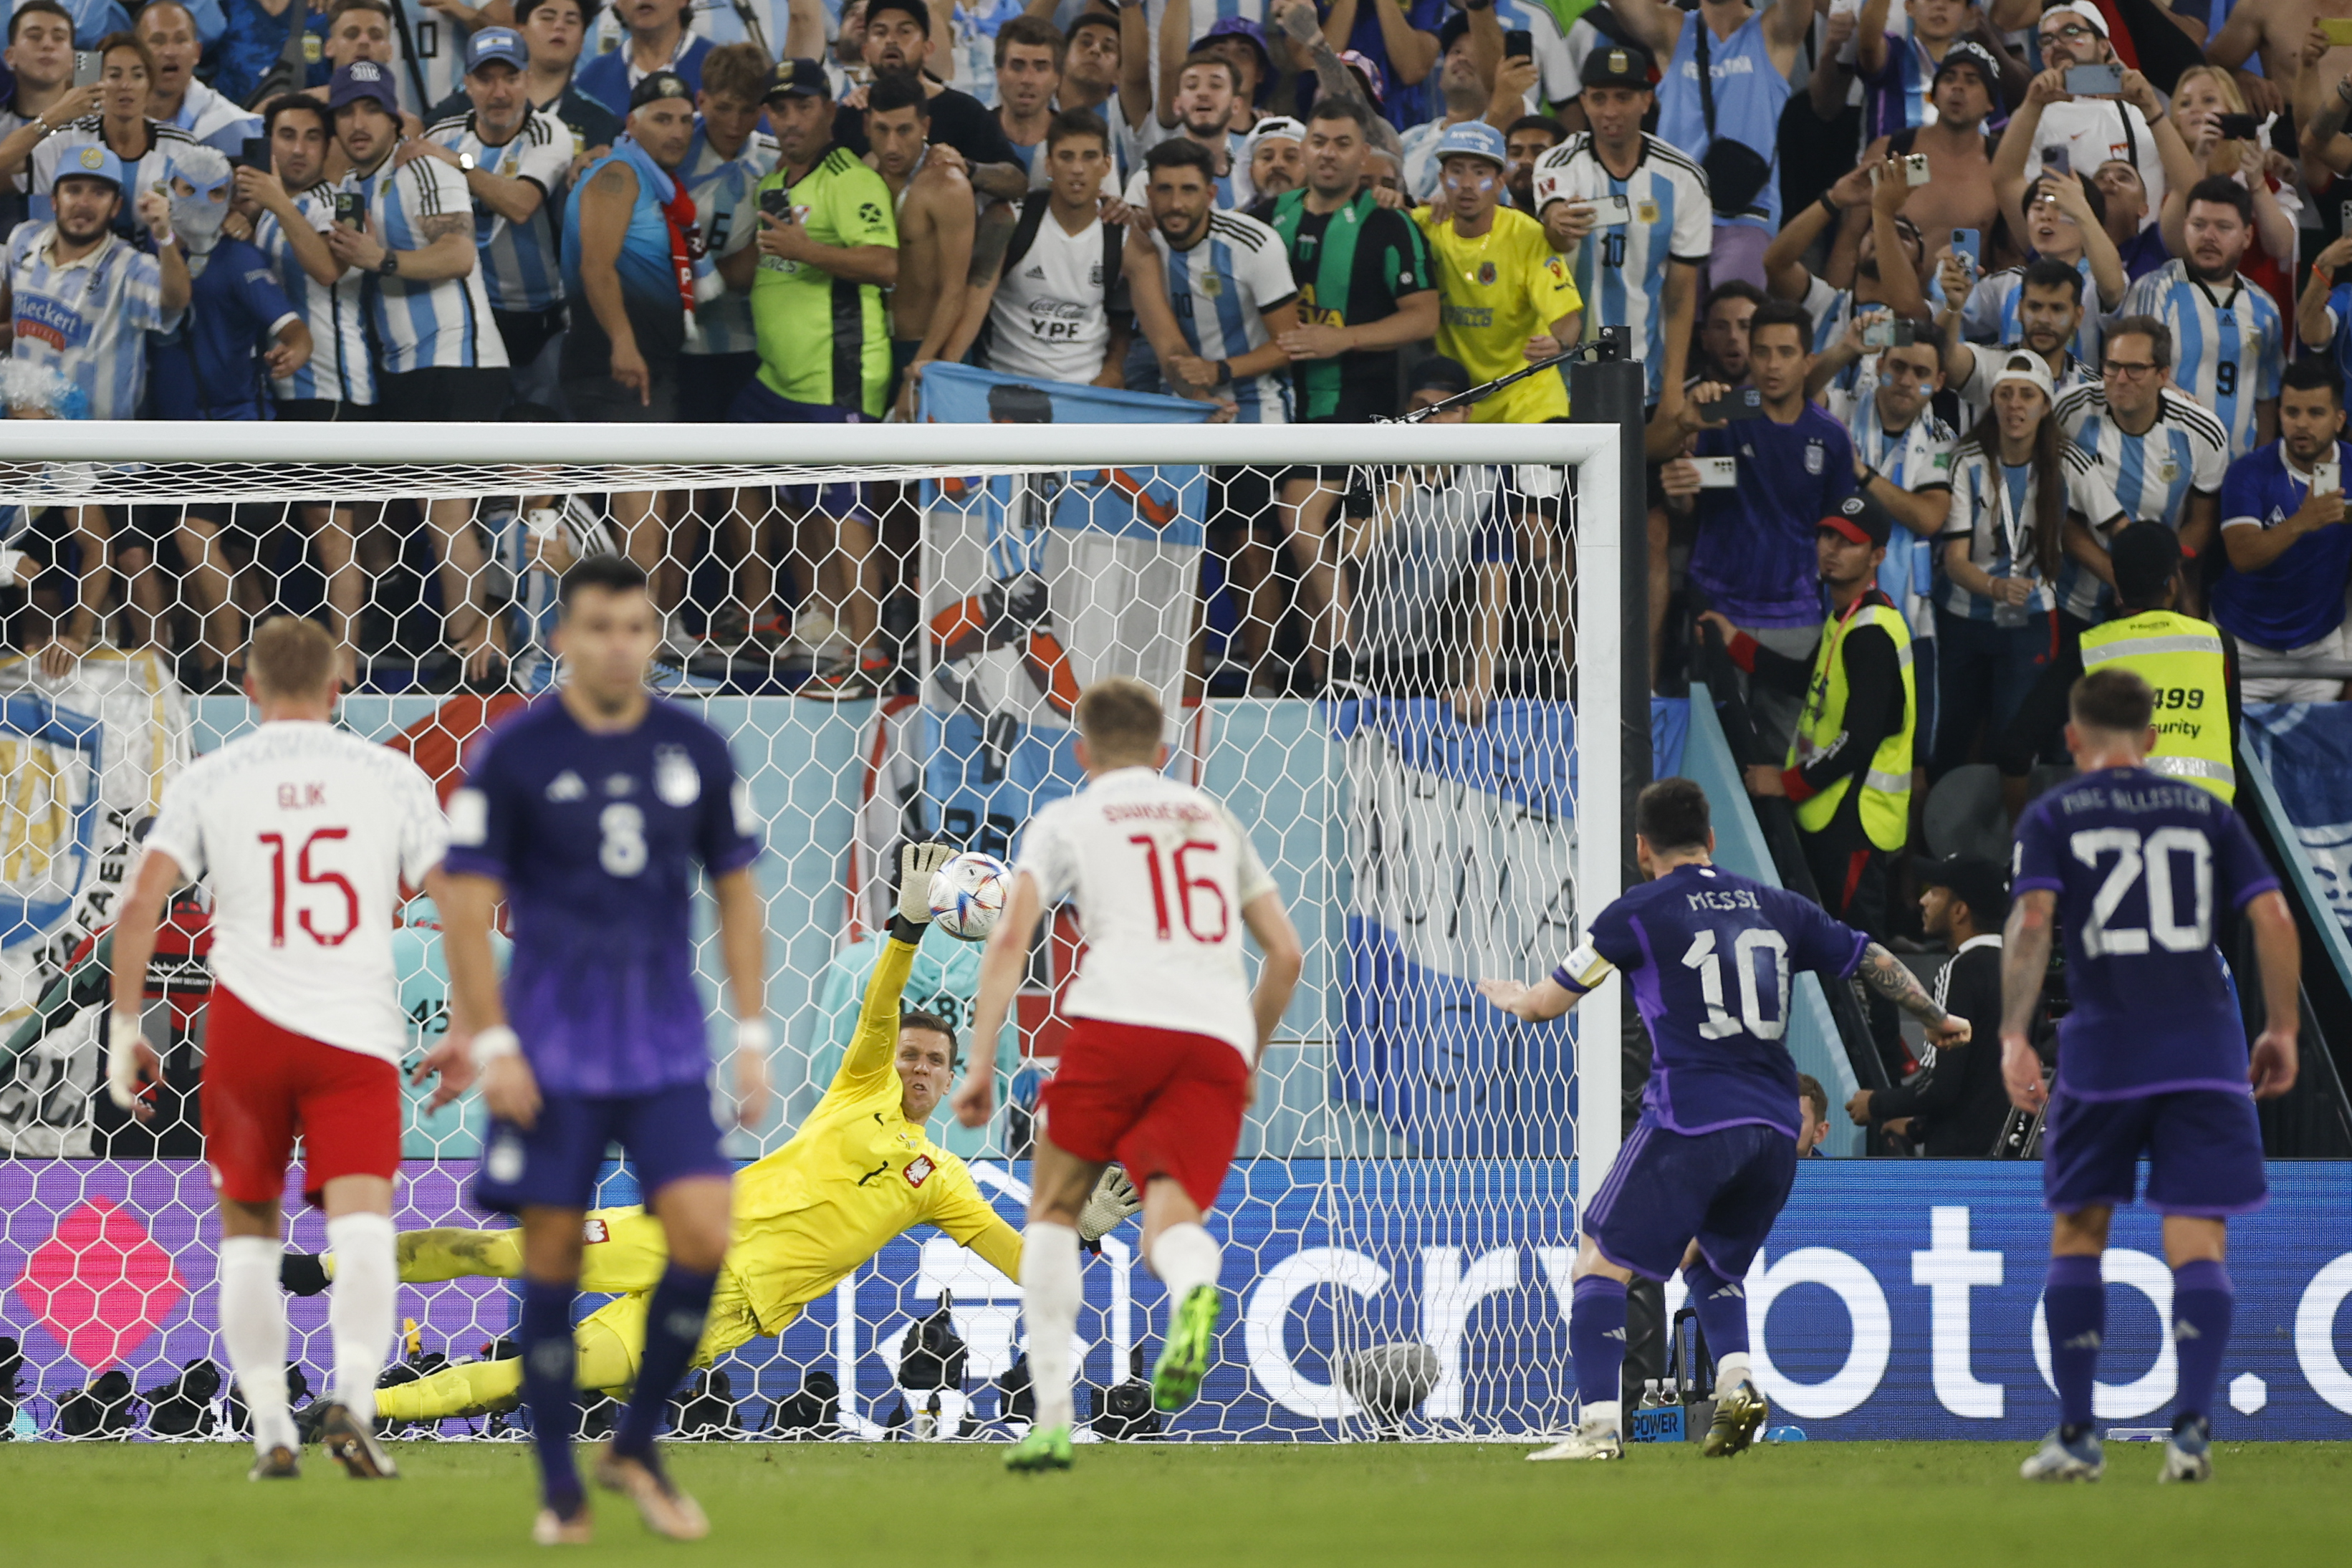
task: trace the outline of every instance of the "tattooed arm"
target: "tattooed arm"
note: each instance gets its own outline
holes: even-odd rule
[[[2053,941],[2055,893],[2042,887],[2029,891],[2013,901],[2003,936],[2001,1038],[2003,1080],[2012,1104],[2024,1111],[2039,1111],[2048,1099],[2040,1061],[2027,1033],[2042,992]]]
[[[1868,942],[1856,974],[1865,986],[1918,1020],[1925,1028],[1931,1041],[1938,1046],[1965,1044],[1971,1037],[1970,1024],[1937,1003],[1908,967],[1879,943]]]

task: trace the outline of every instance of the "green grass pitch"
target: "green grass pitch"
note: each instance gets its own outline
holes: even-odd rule
[[[2352,1444],[2218,1445],[2211,1486],[2158,1488],[2154,1446],[2110,1445],[2108,1478],[2095,1486],[2032,1487],[2015,1479],[2025,1444],[1814,1444],[1760,1448],[1729,1461],[1704,1461],[1689,1446],[1641,1447],[1617,1465],[1528,1465],[1525,1448],[1496,1445],[1089,1446],[1067,1475],[1008,1477],[996,1447],[960,1445],[676,1445],[664,1451],[715,1522],[711,1540],[688,1548],[651,1540],[623,1500],[599,1495],[597,1544],[563,1556],[584,1564],[663,1559],[705,1565],[943,1568],[954,1563],[1101,1565],[1506,1564],[1618,1561],[1629,1564],[1940,1564],[2346,1562],[2352,1522]],[[242,1446],[0,1446],[0,1560],[16,1568],[344,1563],[454,1568],[530,1560],[530,1458],[522,1446],[396,1444],[401,1481],[353,1484],[313,1449],[299,1484],[247,1485]]]

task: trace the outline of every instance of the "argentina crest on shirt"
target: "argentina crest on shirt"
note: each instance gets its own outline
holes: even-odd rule
[[[682,808],[692,804],[701,793],[701,776],[688,753],[680,747],[664,746],[656,747],[654,790],[663,802],[675,808]]]
[[[1825,462],[1825,449],[1822,443],[1814,441],[1807,444],[1803,458],[1804,467],[1809,475],[1818,476],[1823,473]]]

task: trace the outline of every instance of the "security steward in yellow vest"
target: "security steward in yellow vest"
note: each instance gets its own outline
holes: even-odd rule
[[[1899,610],[1874,585],[1894,522],[1878,501],[1860,494],[1849,497],[1817,529],[1818,561],[1830,615],[1810,662],[1779,653],[1724,623],[1717,625],[1735,663],[1767,685],[1802,695],[1802,706],[1785,767],[1750,766],[1747,780],[1751,794],[1790,800],[1819,895],[1829,913],[1883,941],[1886,934],[1886,860],[1904,847],[1907,833],[1916,712],[1911,638]]]
[[[2241,716],[2237,649],[2231,635],[2212,623],[2177,612],[2182,560],[2177,535],[2164,523],[2145,520],[2124,528],[2109,542],[2109,559],[2119,607],[2114,618],[2083,632],[2077,660],[2062,655],[2037,680],[1998,751],[2004,783],[2021,805],[2022,786],[2037,748],[2065,722],[2066,696],[2075,681],[2093,669],[2126,668],[2145,678],[2156,694],[2157,744],[2147,763],[2150,769],[2194,782],[2233,803],[2237,774],[2234,749]]]

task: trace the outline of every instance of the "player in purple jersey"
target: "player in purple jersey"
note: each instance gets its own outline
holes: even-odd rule
[[[729,1235],[731,1169],[710,1112],[706,1014],[695,983],[691,920],[696,866],[709,880],[735,1019],[737,1117],[748,1125],[763,1109],[771,1035],[764,1010],[763,909],[749,870],[761,839],[724,738],[681,707],[649,696],[644,680],[660,630],[643,571],[622,557],[597,556],[564,574],[554,643],[567,673],[562,687],[497,726],[471,755],[466,783],[450,800],[450,890],[441,910],[456,1018],[449,1040],[427,1060],[445,1073],[437,1106],[479,1071],[491,1122],[475,1195],[481,1206],[521,1216],[524,1281],[518,1340],[541,1473],[543,1504],[532,1533],[544,1545],[588,1541],[590,1520],[570,1448],[576,1424],[572,1313],[582,1260],[583,1221],[607,1146],[621,1144],[666,1234],[669,1263],[651,1297],[635,1391],[596,1469],[598,1482],[632,1497],[651,1530],[683,1540],[708,1533],[701,1510],[667,1480],[652,1444],[667,1399],[685,1374],[702,1332]],[[512,955],[501,998],[488,940],[492,914],[502,898],[511,913]]]
[[[2138,674],[2109,667],[2074,686],[2066,740],[2080,776],[2038,799],[2019,821],[2012,906],[2003,943],[2002,1071],[2012,1103],[2026,1112],[2049,1107],[2043,1154],[2044,1204],[2053,1212],[2052,1254],[2043,1297],[2052,1379],[2061,1398],[2061,1424],[2021,1469],[2026,1479],[2095,1479],[2105,1471],[2101,1441],[2094,1427],[2094,1377],[2106,1319],[2102,1260],[2114,1207],[2136,1200],[2137,1159],[2148,1158],[2147,1204],[2158,1211],[2172,1279],[2172,1332],[2179,1365],[2175,1412],[2159,1479],[2194,1481],[2210,1478],[2210,1414],[2233,1312],[2224,1259],[2227,1217],[2258,1208],[2267,1193],[2255,1101],[2285,1093],[2296,1079],[2300,946],[2294,924],[2275,879],[2242,821],[2210,791],[2148,770],[2144,762],[2156,741],[2153,691]],[[2254,939],[2267,1024],[2251,1050],[2213,939],[2218,919],[2242,910]],[[2027,1038],[2050,956],[2053,919],[2065,929],[2069,1012],[2060,1022],[2054,1093]]]
[[[1549,977],[1532,985],[1483,979],[1481,992],[1518,1019],[1536,1022],[1565,1014],[1614,969],[1624,971],[1654,1047],[1640,1121],[1585,1206],[1569,1330],[1582,1414],[1579,1431],[1531,1459],[1612,1459],[1622,1457],[1620,1417],[1628,1284],[1634,1275],[1662,1281],[1680,1267],[1717,1366],[1717,1407],[1703,1451],[1722,1458],[1748,1448],[1769,1413],[1751,1373],[1743,1280],[1790,1190],[1802,1118],[1797,1069],[1784,1043],[1793,973],[1807,969],[1837,980],[1855,976],[1920,1020],[1937,1045],[1965,1044],[1970,1026],[1945,1012],[1892,954],[1804,898],[1715,867],[1708,801],[1696,782],[1670,778],[1645,788],[1636,803],[1636,856],[1647,877],[1587,924],[1585,940]]]

